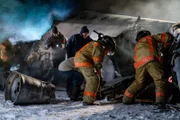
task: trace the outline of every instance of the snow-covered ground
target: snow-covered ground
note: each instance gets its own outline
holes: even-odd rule
[[[180,113],[176,110],[172,110],[160,112],[159,110],[155,109],[157,107],[153,105],[142,105],[138,104],[132,105],[125,105],[121,103],[115,104],[98,105],[90,106],[82,106],[81,102],[70,102],[64,91],[58,91],[57,90],[56,95],[58,102],[54,104],[39,105],[19,106],[15,106],[9,101],[5,101],[3,92],[0,92],[0,120],[179,120],[180,118]]]

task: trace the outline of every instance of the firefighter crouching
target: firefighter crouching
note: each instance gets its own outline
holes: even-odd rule
[[[93,105],[95,100],[96,100],[96,95],[100,86],[100,83],[102,83],[102,76],[101,71],[103,59],[105,55],[112,55],[113,52],[114,54],[115,48],[115,42],[112,38],[108,36],[104,36],[102,39],[102,40],[93,41],[88,43],[79,50],[76,54],[74,60],[75,67],[80,69],[81,72],[85,78],[86,82],[83,99],[83,105]]]
[[[3,67],[5,71],[9,71],[11,66],[13,54],[13,47],[11,43],[8,39],[4,40],[0,45],[0,51],[1,49],[0,54],[1,62]]]
[[[158,46],[161,46],[161,52],[166,53],[168,49],[171,45],[174,39],[174,37],[169,33],[163,33],[155,35],[150,35],[152,34],[148,31],[140,31],[137,35],[137,44],[135,45],[134,52],[134,67],[136,72],[135,75],[135,80],[126,90],[123,97],[123,103],[128,104],[130,104],[134,102],[134,99],[139,92],[144,88],[145,88],[148,82],[148,75],[149,75],[153,78],[156,88],[155,93],[156,91],[156,103],[158,106],[159,107],[165,107],[165,103],[166,103],[165,99],[166,91],[166,79],[165,79],[162,61],[162,55],[158,49]]]
[[[69,96],[71,101],[76,101],[80,100],[79,97],[81,90],[81,86],[84,80],[84,78],[82,74],[80,73],[78,69],[75,69],[74,61],[74,57],[71,57],[65,60],[60,63],[58,68],[60,76],[67,81],[66,88],[67,95]]]

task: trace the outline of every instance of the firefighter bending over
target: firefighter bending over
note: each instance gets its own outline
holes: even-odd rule
[[[83,99],[83,105],[93,105],[95,100],[96,100],[96,96],[101,83],[103,83],[101,71],[103,59],[105,55],[112,55],[113,52],[114,54],[115,48],[115,42],[112,38],[108,36],[104,36],[102,40],[99,40],[90,42],[81,48],[76,54],[74,60],[75,67],[80,69],[81,72],[85,78],[86,82]]]
[[[80,100],[79,97],[80,92],[82,83],[83,83],[84,79],[83,75],[79,72],[79,70],[75,68],[74,61],[74,57],[70,57],[72,58],[69,58],[65,60],[60,63],[58,68],[59,72],[59,73],[63,79],[65,79],[67,81],[66,88],[67,95],[69,96],[71,101],[76,101]]]
[[[137,44],[135,45],[134,52],[134,67],[136,72],[135,79],[135,80],[126,90],[123,97],[123,103],[128,104],[130,104],[134,102],[134,99],[139,92],[143,89],[148,82],[147,81],[148,78],[146,77],[149,75],[153,78],[156,88],[155,93],[156,91],[156,103],[159,108],[163,108],[165,107],[166,99],[165,101],[166,89],[166,81],[163,68],[162,59],[162,55],[165,54],[171,45],[174,39],[173,35],[174,34],[169,32],[167,33],[162,33],[155,35],[150,35],[152,34],[148,31],[142,30],[144,31],[140,31],[137,35]],[[157,47],[160,46],[162,46],[161,47]],[[160,48],[162,49],[160,50],[159,48]]]

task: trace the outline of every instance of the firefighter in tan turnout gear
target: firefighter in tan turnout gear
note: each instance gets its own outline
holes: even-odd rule
[[[128,104],[130,104],[134,102],[134,99],[139,92],[144,88],[145,88],[148,82],[148,77],[149,75],[153,78],[155,86],[156,86],[155,90],[156,94],[156,104],[160,107],[165,106],[166,81],[164,74],[162,60],[162,53],[166,53],[165,52],[171,45],[174,39],[174,38],[171,34],[167,33],[163,33],[155,35],[150,35],[152,34],[148,31],[142,30],[144,31],[140,31],[137,35],[137,43],[134,48],[134,66],[136,74],[135,75],[135,80],[126,90],[123,97],[123,103]],[[157,48],[161,48],[161,50],[159,49]],[[162,47],[157,47],[160,46]]]
[[[103,59],[105,55],[109,55],[115,52],[115,42],[112,38],[108,36],[104,36],[101,40],[93,41],[88,43],[84,46],[76,53],[74,61],[75,65],[75,67],[80,69],[81,72],[85,78],[86,82],[83,99],[83,105],[93,105],[93,104],[96,99],[96,95],[100,86],[100,85],[103,81],[102,80],[102,76],[101,71]]]
[[[13,46],[11,42],[7,39],[3,41],[0,45],[0,53],[1,63],[5,71],[6,70],[10,70],[11,62],[12,62],[13,52]]]

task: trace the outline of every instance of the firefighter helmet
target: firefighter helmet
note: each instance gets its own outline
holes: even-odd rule
[[[149,35],[151,35],[151,32],[147,30],[143,30],[138,32],[136,37],[136,41],[139,41],[140,39]]]
[[[180,22],[174,24],[170,27],[169,32],[170,34],[175,37],[178,42],[180,39]]]
[[[115,41],[114,41],[112,37],[106,35],[104,36],[103,37],[101,40],[98,40],[105,48],[106,49],[108,50],[108,54],[111,55],[113,55],[115,51],[116,47]]]

